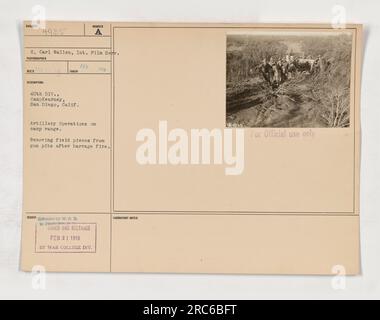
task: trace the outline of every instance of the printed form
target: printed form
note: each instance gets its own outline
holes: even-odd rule
[[[24,22],[24,194],[22,240],[22,269],[29,272],[40,266],[51,272],[142,272],[274,274],[360,274],[359,193],[361,25],[349,25],[344,29],[333,29],[330,25],[200,24],[126,23],[108,22],[47,22],[45,28],[37,28],[30,22]]]

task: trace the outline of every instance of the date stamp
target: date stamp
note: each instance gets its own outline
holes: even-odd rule
[[[63,222],[48,222],[37,222],[35,232],[35,253],[96,253],[97,241],[97,223]]]

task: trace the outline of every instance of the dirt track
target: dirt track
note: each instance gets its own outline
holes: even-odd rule
[[[289,127],[317,127],[321,125],[317,120],[319,117],[315,114],[318,110],[316,103],[300,92],[307,92],[308,88],[298,84],[297,94],[294,90],[287,90],[286,84],[281,85],[278,89],[274,90],[269,87],[265,82],[254,79],[243,84],[238,88],[230,88],[227,92],[227,125],[234,127],[280,127],[284,128]]]

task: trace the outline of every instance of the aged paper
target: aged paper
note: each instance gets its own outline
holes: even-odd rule
[[[88,22],[48,22],[44,28],[24,22],[24,197],[22,251],[22,269],[29,271],[38,266],[57,272],[158,272],[191,273],[302,274],[360,273],[359,226],[360,82],[362,30],[360,25],[348,25],[343,29],[333,29],[330,25],[206,24],[167,24]]]

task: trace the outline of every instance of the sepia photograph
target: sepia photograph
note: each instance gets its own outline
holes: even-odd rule
[[[226,96],[226,126],[247,128],[260,127],[291,128],[342,128],[350,126],[350,97],[352,33],[346,30],[326,32],[304,31],[261,31],[242,34],[236,33],[227,35]]]

